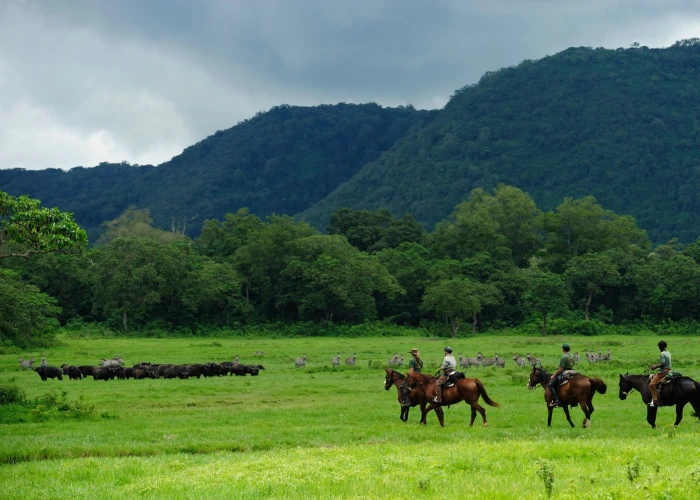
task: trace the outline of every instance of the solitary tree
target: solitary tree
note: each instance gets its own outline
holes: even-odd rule
[[[562,311],[566,310],[568,306],[568,292],[565,281],[563,276],[537,269],[529,269],[524,271],[526,278],[527,288],[523,297],[526,305],[532,310],[538,312],[541,316],[543,324],[542,329],[542,336],[546,335],[547,319],[550,313]]]

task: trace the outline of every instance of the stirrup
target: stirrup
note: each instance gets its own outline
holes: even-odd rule
[[[561,404],[554,400],[550,402],[549,406],[553,408],[560,407],[561,407]]]

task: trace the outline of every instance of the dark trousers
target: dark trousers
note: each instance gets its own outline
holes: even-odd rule
[[[561,380],[561,374],[557,375],[559,376],[553,377],[551,378],[548,384],[548,386],[552,395],[554,401],[561,403],[557,391],[557,389]]]

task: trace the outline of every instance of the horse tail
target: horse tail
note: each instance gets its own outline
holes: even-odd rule
[[[491,400],[486,391],[482,383],[479,379],[475,379],[475,382],[478,389],[479,393],[485,402],[489,405],[495,407],[500,407],[500,404],[496,403],[495,401]]]
[[[603,380],[597,377],[593,378],[590,378],[590,382],[592,386],[592,392],[595,393],[596,391],[601,394],[605,394],[607,390],[607,386]]]

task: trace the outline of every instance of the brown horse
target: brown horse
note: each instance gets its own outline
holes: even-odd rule
[[[422,415],[424,413],[427,402],[424,393],[421,389],[415,389],[409,392],[409,396],[410,406],[401,406],[400,418],[403,422],[407,421],[410,408],[417,405],[420,405]],[[406,376],[392,369],[385,368],[386,374],[384,388],[388,391],[393,384],[397,389],[399,405],[402,403],[401,385],[406,381]]]
[[[431,402],[435,395],[435,378],[428,375],[408,373],[408,386],[417,389],[423,388],[426,400],[430,405],[427,409],[422,412],[421,423],[426,424],[426,417],[428,412],[434,409],[440,422],[440,425],[444,427],[444,416],[441,406],[449,406],[463,401],[471,406],[471,417],[470,426],[473,426],[476,416],[477,411],[481,414],[484,427],[488,427],[485,410],[478,402],[480,395],[488,405],[495,407],[501,406],[489,398],[482,383],[479,379],[474,379],[464,378],[456,381],[454,385],[448,388],[443,388],[442,393],[442,404]]]
[[[593,397],[596,391],[601,394],[605,394],[607,389],[606,385],[602,379],[598,378],[593,378],[578,374],[571,378],[568,383],[558,388],[558,393],[565,415],[571,427],[574,427],[569,411],[569,406],[576,406],[578,403],[585,415],[583,422],[583,428],[591,427],[591,415],[594,410],[592,403]],[[552,376],[541,367],[533,366],[527,386],[530,391],[539,384],[544,388],[545,394],[545,400],[548,410],[548,426],[551,426],[552,414],[554,408],[549,405],[553,398],[547,385]]]

